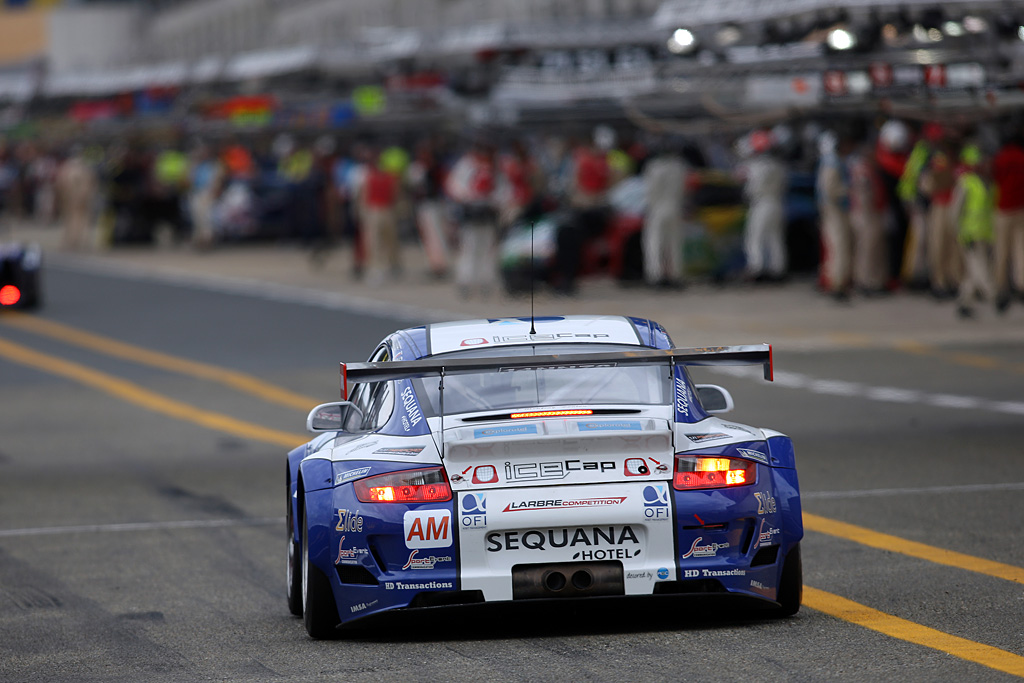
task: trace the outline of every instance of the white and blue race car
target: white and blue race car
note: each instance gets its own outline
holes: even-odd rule
[[[793,615],[801,607],[802,575],[799,545],[803,532],[793,443],[779,432],[724,421],[715,415],[733,409],[732,397],[723,387],[693,384],[686,369],[689,365],[760,364],[771,379],[771,350],[769,345],[676,349],[662,326],[645,319],[603,315],[479,320],[435,324],[397,331],[383,340],[366,363],[341,365],[343,401],[316,406],[308,416],[307,428],[320,435],[288,454],[288,605],[313,638],[330,637],[339,625],[387,610],[496,601],[683,594],[747,596],[778,615]]]

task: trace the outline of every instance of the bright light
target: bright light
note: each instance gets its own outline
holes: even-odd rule
[[[733,25],[727,25],[716,32],[715,37],[718,44],[723,47],[727,47],[736,44],[742,37],[740,29]]]
[[[696,471],[705,472],[728,471],[730,466],[730,460],[726,458],[698,458],[696,465]]]
[[[679,28],[673,32],[672,37],[667,41],[667,46],[670,51],[676,54],[682,54],[690,51],[694,48],[696,40],[694,35],[690,30],[683,28]]]
[[[972,16],[971,15],[963,17],[963,26],[967,32],[975,34],[982,33],[988,29],[988,25],[985,19],[977,16]]]
[[[10,306],[15,304],[21,299],[21,292],[15,285],[7,285],[0,288],[0,306]]]
[[[1018,29],[1017,34],[1020,40],[1024,41],[1024,25],[1020,26],[1018,26]]]
[[[374,487],[369,489],[371,500],[382,502],[391,502],[395,500],[395,492],[393,487],[387,486],[385,487]]]
[[[964,28],[960,23],[953,21],[946,21],[943,25],[942,29],[945,34],[951,37],[958,37],[964,35]]]
[[[914,37],[917,42],[940,42],[943,38],[942,32],[936,28],[926,28],[920,24],[915,24],[912,31]]]
[[[509,416],[513,419],[547,417],[572,416],[593,415],[593,409],[569,409],[567,410],[535,411],[531,412],[513,413]]]
[[[746,483],[745,470],[728,470],[726,473],[726,483],[729,485],[737,485]]]
[[[354,481],[352,485],[357,499],[365,503],[405,503],[444,502],[452,499],[452,495],[443,467],[402,471],[372,476]]]
[[[829,47],[835,50],[847,50],[853,48],[856,43],[855,36],[850,32],[844,29],[836,29],[829,32],[826,41]]]
[[[718,457],[677,455],[673,484],[674,490],[690,490],[722,488],[756,483],[756,464],[744,459],[737,459]]]

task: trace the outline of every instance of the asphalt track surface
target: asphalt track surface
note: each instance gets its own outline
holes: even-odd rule
[[[337,361],[364,359],[383,335],[411,320],[236,294],[138,277],[124,278],[54,266],[47,275],[48,306],[34,316],[0,314],[0,680],[546,680],[855,680],[1013,680],[1024,675],[1024,356],[1020,344],[979,342],[953,347],[916,347],[776,353],[777,380],[773,385],[745,372],[696,372],[698,380],[727,385],[737,402],[733,420],[786,431],[796,444],[805,511],[804,607],[796,617],[775,622],[722,604],[670,599],[465,608],[389,614],[331,641],[311,641],[284,599],[284,451],[306,439],[301,428],[307,408],[338,396]]]

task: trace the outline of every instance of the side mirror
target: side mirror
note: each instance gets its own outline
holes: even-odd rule
[[[734,402],[730,393],[722,387],[715,385],[696,385],[695,387],[698,398],[705,411],[712,414],[730,412],[734,407]]]
[[[348,410],[353,404],[348,401],[338,401],[319,405],[312,409],[307,417],[306,424],[307,431],[317,433],[342,430]]]

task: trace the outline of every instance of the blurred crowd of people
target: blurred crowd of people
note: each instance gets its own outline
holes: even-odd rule
[[[340,146],[332,136],[301,138],[289,134],[211,141],[87,144],[45,147],[34,143],[0,144],[0,211],[46,223],[61,221],[65,248],[151,243],[159,236],[202,249],[260,236],[295,241],[309,248],[313,264],[320,264],[340,244],[351,245],[353,274],[374,285],[402,275],[402,242],[417,240],[433,277],[451,278],[463,296],[487,296],[500,286],[499,243],[514,225],[557,212],[560,217],[547,280],[558,292],[574,293],[588,245],[610,225],[610,194],[626,180],[639,192],[641,279],[652,287],[681,289],[687,273],[684,244],[695,217],[690,195],[699,172],[713,166],[732,177],[747,207],[740,248],[743,281],[772,283],[788,278],[793,235],[786,236],[790,180],[798,169],[815,178],[818,230],[807,239],[820,258],[819,287],[838,300],[847,302],[852,294],[881,295],[901,287],[930,290],[937,298],[955,298],[960,315],[971,316],[977,299],[989,299],[1000,313],[1024,293],[1024,144],[1018,129],[997,141],[977,139],[976,132],[930,122],[919,127],[891,119],[878,125],[832,131],[816,125],[753,130],[741,136],[693,141],[671,136],[635,135],[623,140],[606,125],[580,137],[479,132],[464,138],[431,134],[404,141],[355,140]]]
[[[874,136],[862,138],[827,130],[820,135],[817,185],[823,243],[822,286],[836,298],[845,301],[853,290],[870,295],[889,292],[899,287],[930,291],[937,299],[955,299],[959,316],[972,317],[976,301],[988,300],[1002,314],[1014,298],[1024,296],[1024,130],[1009,126],[999,140],[971,130],[928,122],[915,130],[900,120],[883,122]]]

